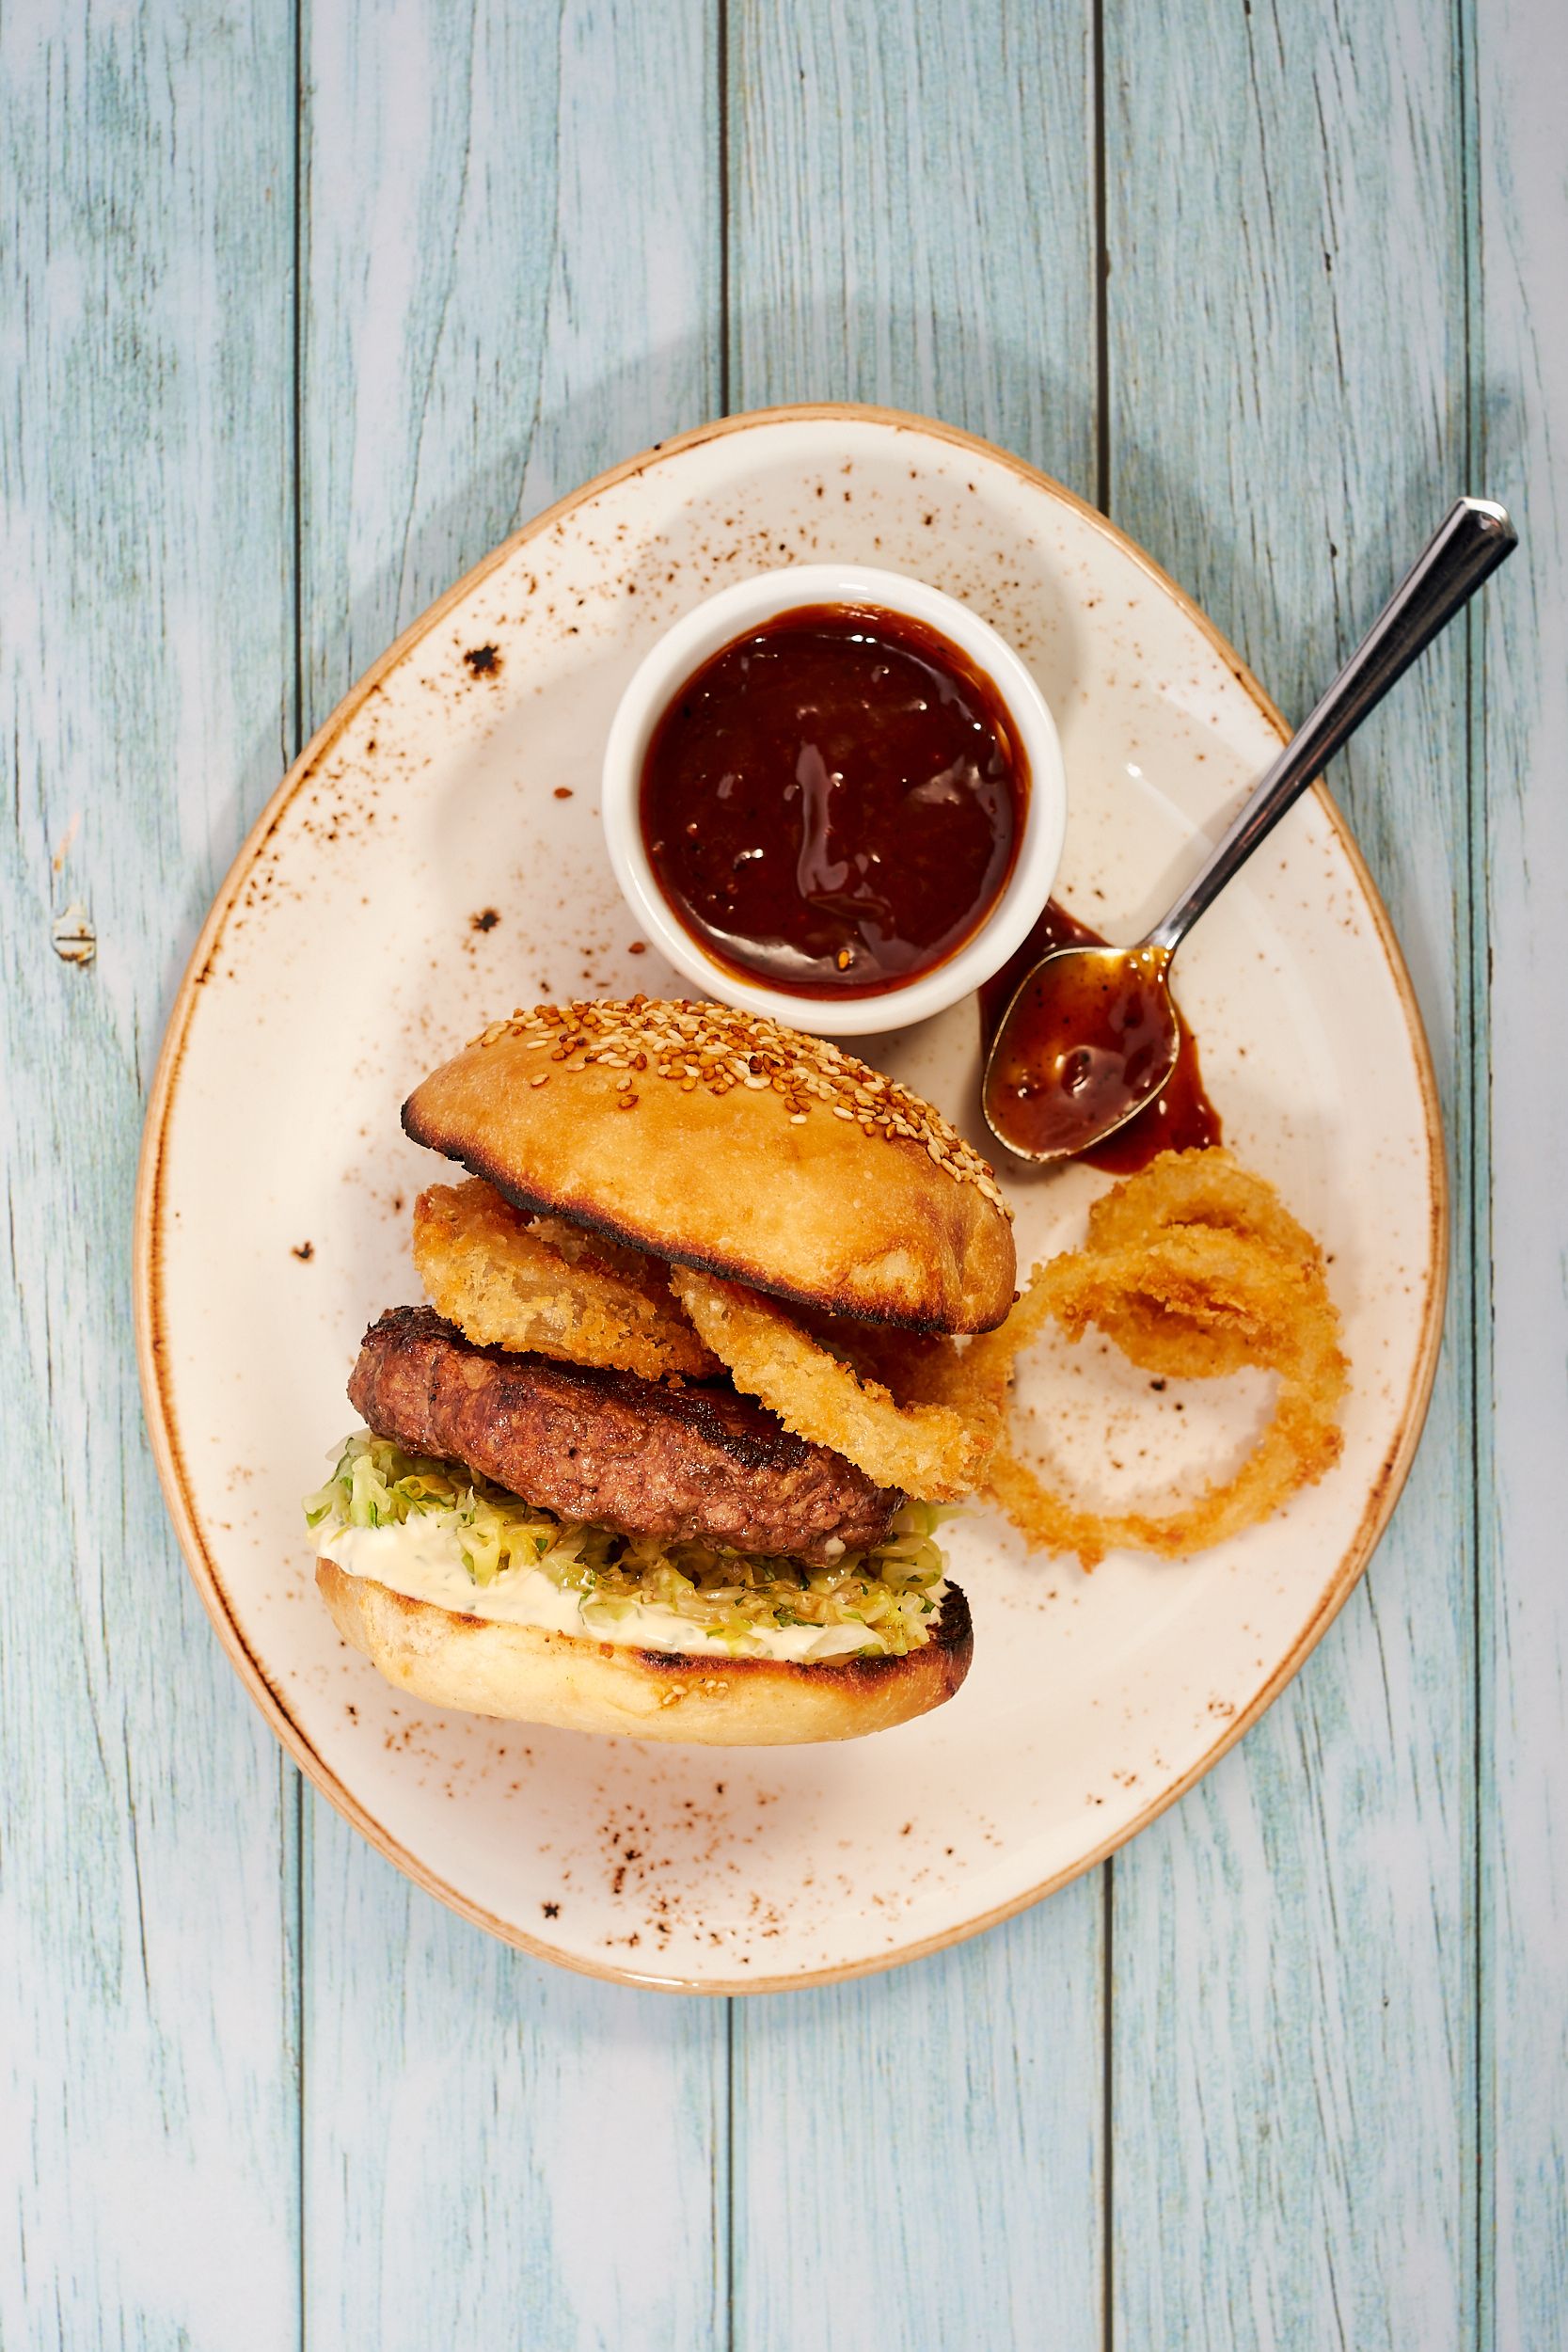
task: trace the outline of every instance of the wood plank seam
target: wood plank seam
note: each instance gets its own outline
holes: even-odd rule
[[[1489,1073],[1491,964],[1488,939],[1490,849],[1484,744],[1478,733],[1485,686],[1483,606],[1478,601],[1465,616],[1464,741],[1466,816],[1465,926],[1460,946],[1463,1036],[1461,1134],[1467,1221],[1462,1231],[1464,1262],[1454,1272],[1469,1339],[1467,1357],[1472,1480],[1468,1534],[1472,1581],[1472,1678],[1466,1867],[1470,1935],[1470,2335],[1474,2344],[1489,2344],[1494,2335],[1489,2217],[1494,2200],[1494,2165],[1487,2129],[1487,2011],[1490,1993],[1484,1938],[1484,1790],[1488,1737],[1486,1595],[1491,1581],[1492,1521],[1486,1500],[1492,1492],[1491,1098]],[[1479,274],[1481,262],[1478,150],[1480,134],[1472,0],[1456,0],[1451,25],[1461,132],[1459,167],[1462,221],[1465,491],[1489,495],[1480,340]]]
[[[365,0],[346,14],[299,3],[297,234],[300,733],[420,605],[531,514],[617,456],[710,414],[714,378],[713,0],[651,15],[574,0],[469,7],[467,0]],[[303,1795],[306,2187],[301,2211],[308,2342],[509,2342],[715,2346],[725,2338],[727,2175],[718,2010],[593,1984],[503,1948],[413,1891],[308,1790]],[[602,2235],[602,2184],[617,2166],[636,2184],[612,2242]]]
[[[1092,496],[1097,484],[1093,0],[1055,12],[1004,0],[959,11],[893,0],[855,11],[816,0],[785,12],[755,0],[728,8],[729,405],[841,398],[891,403],[984,435]],[[979,2330],[989,2343],[1103,2348],[1105,1969],[1101,1946],[1109,1882],[1089,1877],[990,1933],[884,1978],[734,2005],[734,2346],[877,2346],[879,2352],[921,2352]],[[814,2262],[801,2260],[790,2208],[807,2182],[817,2199]]]
[[[1121,2337],[1176,2322],[1187,2341],[1315,2343],[1329,2337],[1336,2303],[1354,2341],[1465,2342],[1474,2261],[1467,1760],[1476,1561],[1470,1523],[1475,1400],[1465,1369],[1471,1301],[1460,1295],[1434,1437],[1446,1429],[1340,1630],[1233,1758],[1148,1838],[1118,1857]],[[1119,516],[1209,602],[1300,706],[1388,584],[1385,516],[1418,532],[1461,462],[1458,291],[1463,220],[1452,161],[1452,23],[1406,8],[1352,24],[1339,9],[1196,7],[1155,30],[1132,10],[1111,19],[1110,119],[1137,176],[1126,203],[1111,181],[1117,245],[1112,361]],[[1406,689],[1404,740],[1370,738],[1347,767],[1350,803],[1420,955],[1439,1045],[1452,1024],[1453,1155],[1462,1185],[1468,1172],[1469,975],[1461,963],[1472,890],[1457,644]],[[1205,1941],[1208,1982],[1153,1942],[1174,1885],[1190,1898],[1230,1866],[1248,1899],[1233,1929]],[[1385,2164],[1373,2117],[1378,2081],[1426,2118],[1421,2164]],[[1383,267],[1377,225],[1395,222],[1426,251],[1420,278]],[[1137,295],[1190,290],[1195,310],[1167,338]],[[1378,1840],[1410,1834],[1394,1870],[1382,1868]],[[1160,2063],[1152,2092],[1135,2079],[1144,2052]],[[1187,2171],[1168,2153],[1172,2129],[1183,2132]]]
[[[1091,59],[1094,191],[1093,195],[1095,363],[1095,504],[1109,517],[1112,499],[1112,425],[1110,389],[1110,278],[1105,0],[1093,0],[1091,18]],[[1115,2210],[1115,1957],[1116,1857],[1112,1854],[1101,1866],[1101,2027],[1102,2039],[1100,2130],[1102,2158],[1099,2280],[1101,2303],[1099,2327],[1103,2352],[1114,2352],[1116,2335]]]
[[[305,652],[304,528],[303,472],[305,445],[304,384],[306,261],[309,219],[307,126],[307,0],[291,0],[293,76],[292,213],[291,459],[289,493],[292,532],[292,681],[290,761],[296,759],[306,741],[307,692]],[[295,2245],[299,2352],[308,2352],[309,2133],[307,2128],[309,1823],[303,1775],[285,1750],[279,1749],[278,1771],[292,1800],[285,1810],[286,1835],[292,1843],[293,1886],[292,1943],[293,2015],[293,2027],[296,2094],[295,2135]]]
[[[731,61],[729,0],[714,0],[717,143],[719,402],[721,415],[729,415],[732,403],[732,297],[730,81]],[[715,2247],[716,2259],[721,2251],[723,2270],[721,2305],[725,2352],[736,2352],[736,1994],[724,1995],[723,2069],[723,2145],[719,2156],[722,2178],[722,2248]]]

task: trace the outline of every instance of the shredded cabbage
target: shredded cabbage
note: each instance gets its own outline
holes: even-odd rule
[[[562,1590],[578,1592],[586,1625],[610,1625],[639,1605],[668,1609],[740,1649],[758,1630],[805,1624],[822,1627],[859,1623],[866,1635],[858,1654],[902,1656],[927,1644],[944,1590],[945,1562],[934,1533],[953,1508],[913,1502],[901,1506],[883,1543],[816,1567],[779,1556],[735,1553],[698,1543],[620,1535],[599,1527],[565,1520],[452,1465],[420,1456],[362,1430],[345,1439],[329,1480],[303,1502],[309,1526],[371,1528],[400,1524],[418,1514],[456,1534],[464,1565],[478,1587],[518,1569],[540,1569]]]

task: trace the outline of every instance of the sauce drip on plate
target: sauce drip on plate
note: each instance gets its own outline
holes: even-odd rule
[[[1139,1056],[1159,1049],[1168,1031],[1158,997],[1159,965],[1132,966],[1121,987],[1110,988],[1090,969],[1090,985],[1065,997],[1053,990],[1050,1016],[1025,999],[1013,1025],[1016,1058],[990,1091],[989,1107],[1001,1132],[1024,1151],[1069,1146],[1075,1110],[1087,1125],[1103,1101],[1118,1099],[1136,1078]],[[1178,1009],[1179,1051],[1176,1066],[1163,1091],[1121,1129],[1078,1154],[1088,1164],[1119,1175],[1135,1173],[1164,1151],[1200,1149],[1221,1141],[1220,1118],[1204,1091],[1196,1040]],[[1101,935],[1051,900],[1023,944],[979,993],[983,1049],[988,1052],[1016,991],[1032,966],[1055,946],[1106,945]]]
[[[1025,756],[995,685],[947,638],[910,617],[863,607],[816,606],[787,612],[724,647],[689,678],[657,723],[642,765],[641,823],[653,872],[679,921],[710,953],[736,971],[802,997],[863,996],[897,989],[943,962],[968,942],[999,898],[1014,866],[1030,785]]]

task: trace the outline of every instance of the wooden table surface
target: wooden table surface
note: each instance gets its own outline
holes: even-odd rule
[[[5,1105],[9,1258],[0,1403],[14,1518],[0,1597],[1,2342],[4,2345],[892,2352],[892,2347],[1557,2347],[1568,2340],[1568,1557],[1557,1491],[1568,1453],[1568,1016],[1559,944],[1567,899],[1568,31],[1558,0],[18,0],[0,11],[0,426]],[[984,1939],[886,1977],[799,1994],[705,2003],[581,1981],[499,1947],[412,1890],[295,1777],[224,1661],[166,1526],[136,1399],[129,1294],[130,1201],[143,1098],[183,955],[246,824],[302,740],[399,628],[519,521],[600,467],[718,411],[823,395],[888,402],[978,429],[1093,498],[1201,600],[1297,716],[1454,492],[1483,490],[1514,507],[1524,549],[1335,773],[1407,947],[1443,1084],[1457,1219],[1448,1340],[1423,1452],[1371,1571],[1291,1689],[1198,1788],[1106,1867]]]

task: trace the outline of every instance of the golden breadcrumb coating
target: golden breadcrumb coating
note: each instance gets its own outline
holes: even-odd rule
[[[945,1343],[890,1334],[885,1340],[818,1317],[813,1327],[761,1294],[676,1265],[670,1281],[704,1338],[724,1358],[736,1387],[761,1399],[796,1435],[833,1449],[881,1484],[903,1488],[926,1501],[954,1501],[978,1486],[1001,1429],[1001,1415],[994,1399],[964,1388],[958,1373],[962,1360]],[[903,1394],[897,1396],[875,1375],[879,1371],[898,1379]]]
[[[552,1218],[531,1219],[512,1207],[490,1184],[475,1179],[456,1186],[431,1186],[415,1201],[413,1248],[415,1265],[433,1305],[474,1343],[626,1371],[653,1380],[675,1374],[689,1378],[709,1378],[721,1368],[668,1290],[667,1272],[639,1252]]]

